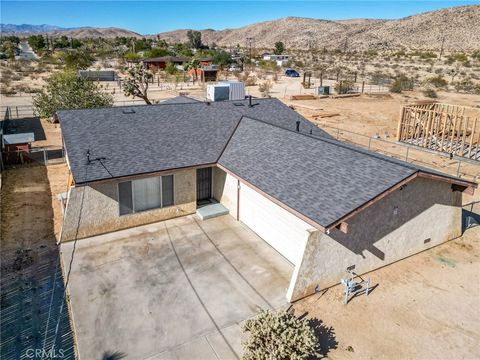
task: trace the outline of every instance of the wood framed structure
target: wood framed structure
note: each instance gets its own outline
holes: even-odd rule
[[[439,151],[473,160],[480,161],[480,111],[474,108],[456,105],[453,105],[427,101],[405,106],[401,109],[397,132],[397,140],[406,143],[426,148],[432,150]]]

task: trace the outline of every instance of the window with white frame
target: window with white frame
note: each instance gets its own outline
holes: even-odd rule
[[[170,206],[174,205],[174,178],[173,175],[152,177],[118,183],[119,203],[119,211],[120,215],[129,214],[148,210]]]

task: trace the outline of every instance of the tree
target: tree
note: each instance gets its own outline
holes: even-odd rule
[[[41,35],[31,35],[33,36],[29,36],[27,40],[29,45],[31,46],[34,51],[37,51],[45,49],[47,44],[46,43],[45,38]]]
[[[92,65],[95,61],[95,58],[89,52],[85,51],[76,50],[72,51],[63,54],[63,59],[67,68],[76,70],[81,69],[86,69]]]
[[[201,49],[203,46],[201,36],[201,32],[192,30],[188,30],[187,35],[188,39],[188,43],[191,49],[192,48],[197,49]]]
[[[164,48],[154,47],[149,51],[144,53],[145,57],[146,58],[150,58],[161,57],[169,55],[169,54],[168,50]]]
[[[176,74],[178,70],[173,62],[169,61],[167,63],[165,67],[165,72],[170,75],[172,75]]]
[[[127,70],[128,75],[123,84],[123,88],[125,96],[131,96],[140,98],[144,100],[146,104],[150,105],[152,104],[148,97],[148,90],[149,82],[153,77],[153,73],[147,69],[141,64],[137,64]]]
[[[274,54],[279,55],[283,54],[285,47],[283,42],[279,41],[280,42],[276,42],[275,45]]]
[[[319,347],[314,330],[310,326],[307,319],[298,319],[295,315],[286,312],[274,313],[267,311],[263,311],[255,318],[247,320],[242,327],[242,332],[249,332],[249,336],[243,343],[244,351],[243,360],[290,359],[296,360],[305,359],[312,357],[318,353]]]
[[[71,71],[57,73],[51,76],[47,81],[41,92],[34,97],[33,101],[34,107],[39,116],[43,118],[51,118],[59,109],[77,109],[88,108],[109,107],[113,105],[113,97],[103,92],[94,82],[78,77],[76,73]]]
[[[226,68],[230,65],[232,61],[230,55],[226,52],[222,50],[217,52],[216,52],[213,58],[214,59],[214,63],[222,70]]]

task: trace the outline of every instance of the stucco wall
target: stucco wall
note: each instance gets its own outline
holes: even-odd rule
[[[237,200],[238,184],[238,180],[217,167],[213,167],[212,184],[212,188],[213,197],[218,201],[224,205],[229,211],[231,216],[237,219]]]
[[[407,184],[403,190],[398,190],[348,220],[348,233],[344,234],[337,230],[331,231],[329,235],[315,231],[310,234],[300,265],[295,269],[287,295],[288,300],[293,301],[338,283],[340,279],[346,277],[346,267],[356,265],[355,272],[361,274],[391,263],[461,235],[461,193],[452,191],[449,183],[418,178]]]
[[[62,232],[62,241],[69,241],[78,238],[82,238],[154,222],[185,215],[195,213],[196,209],[196,170],[183,170],[174,173],[174,206],[119,216],[118,191],[118,182],[111,182],[99,183],[91,186],[75,187],[70,189]]]

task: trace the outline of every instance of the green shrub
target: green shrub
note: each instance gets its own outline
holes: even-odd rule
[[[346,94],[353,91],[355,87],[355,85],[352,81],[346,80],[342,81],[340,81],[336,83],[334,87],[335,91],[339,94]]]
[[[447,86],[448,82],[440,75],[433,77],[427,79],[426,81],[430,84],[437,88],[442,88],[446,86]]]
[[[435,90],[431,88],[427,88],[423,90],[423,95],[429,98],[437,98],[438,96]]]
[[[306,359],[317,354],[319,349],[314,330],[309,325],[308,320],[304,319],[300,320],[294,315],[286,312],[274,313],[268,311],[264,311],[255,318],[247,320],[242,328],[242,332],[248,332],[249,336],[246,340],[242,342],[244,350],[243,360],[284,359],[290,359],[295,360]]]
[[[401,93],[403,89],[403,87],[402,83],[399,79],[395,79],[390,88],[390,92],[397,93]]]

